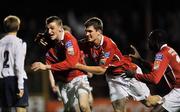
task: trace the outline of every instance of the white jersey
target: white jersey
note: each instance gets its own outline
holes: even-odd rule
[[[24,79],[27,79],[27,75],[24,69],[24,63],[26,52],[26,43],[21,40],[21,39],[14,35],[5,35],[0,41],[0,72],[0,78],[4,78],[10,76],[17,76],[18,80],[18,87],[19,89],[23,89],[24,88],[23,83],[24,83]]]

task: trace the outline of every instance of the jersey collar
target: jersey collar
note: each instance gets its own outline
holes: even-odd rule
[[[160,49],[161,49],[167,46],[167,44],[163,44]]]

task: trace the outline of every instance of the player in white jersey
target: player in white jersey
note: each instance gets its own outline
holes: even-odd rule
[[[9,112],[11,109],[11,107],[16,107],[16,112],[26,112],[26,108],[28,105],[28,100],[27,79],[27,75],[24,69],[24,63],[26,52],[26,43],[22,41],[23,40],[17,37],[17,33],[20,27],[20,19],[16,16],[10,15],[5,18],[3,22],[5,33],[5,35],[1,38],[0,43],[0,73],[1,71],[0,78],[0,104],[2,112]]]

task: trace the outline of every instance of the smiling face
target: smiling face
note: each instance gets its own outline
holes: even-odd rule
[[[96,44],[97,46],[99,44],[102,36],[103,24],[101,20],[102,19],[100,19],[96,17],[91,17],[93,18],[90,18],[84,23],[85,27],[85,31],[86,37],[88,41]]]
[[[96,39],[97,41],[99,34],[100,36],[100,32],[96,30],[93,26],[90,26],[85,29],[85,33],[86,37],[89,42],[96,42]]]

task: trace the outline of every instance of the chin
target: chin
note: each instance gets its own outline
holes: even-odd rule
[[[91,39],[86,40],[89,42],[90,42],[94,41]]]
[[[51,37],[51,40],[55,40],[57,38],[55,37]]]

